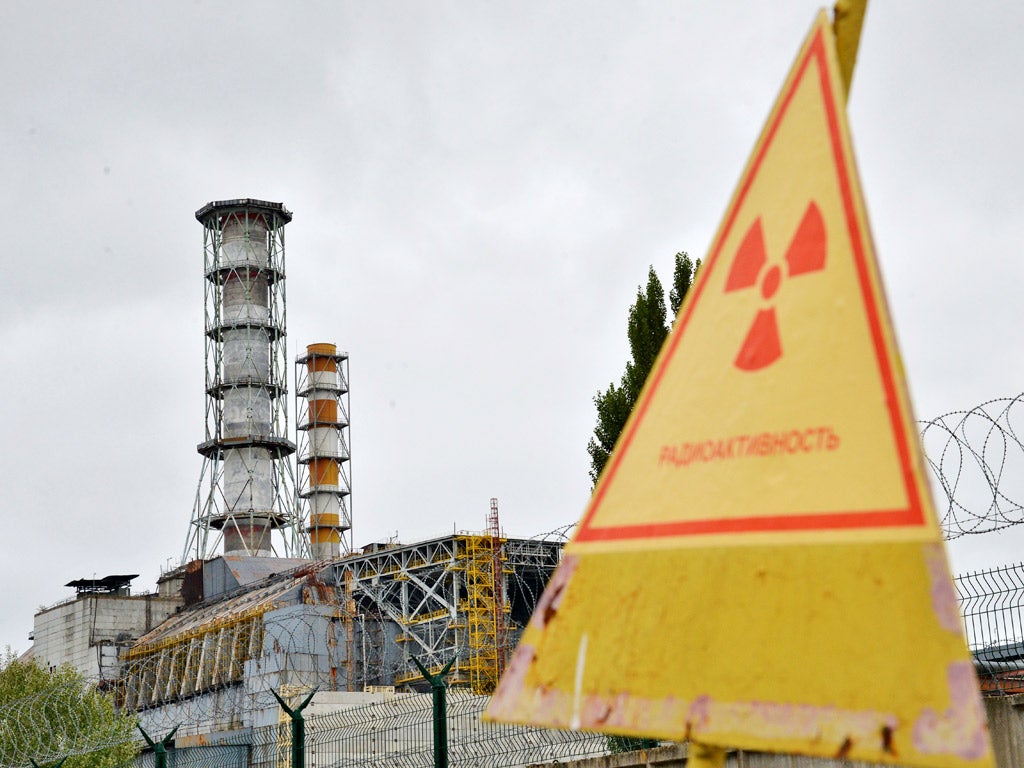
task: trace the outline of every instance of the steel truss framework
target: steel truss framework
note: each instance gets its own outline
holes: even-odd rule
[[[223,541],[243,554],[276,554],[288,557],[308,556],[308,547],[295,508],[294,474],[289,458],[296,448],[288,438],[285,273],[285,225],[292,217],[282,204],[248,199],[212,202],[195,213],[204,230],[206,404],[205,439],[197,448],[204,457],[190,526],[181,562],[214,556]],[[280,531],[280,542],[271,541],[271,530]]]
[[[396,629],[395,641],[404,648],[403,657],[396,667],[375,671],[364,662],[364,681],[400,685],[419,681],[421,677],[410,657],[415,656],[432,672],[437,672],[451,659],[456,657],[449,683],[470,686],[474,692],[485,693],[492,691],[510,648],[515,645],[560,557],[561,543],[548,541],[495,539],[490,535],[466,533],[405,546],[390,547],[344,560],[332,566],[337,584],[349,579],[350,591],[362,623],[374,619],[388,622]]]
[[[166,623],[141,639],[125,656],[116,688],[119,699],[127,709],[146,712],[147,723],[158,724],[181,714],[180,703],[196,713],[195,723],[223,714],[226,701],[229,716],[236,719],[242,715],[240,693],[271,703],[271,690],[285,683],[343,691],[351,677],[349,655],[353,639],[341,633],[347,604],[339,600],[339,593],[321,578],[322,565],[313,564],[284,573],[206,604],[198,604],[193,610],[175,614]],[[163,705],[173,705],[161,712]]]
[[[231,689],[270,699],[268,685],[295,684],[327,690],[360,690],[373,685],[423,687],[413,656],[434,672],[455,657],[450,685],[468,687],[475,693],[490,693],[498,680],[503,660],[519,638],[560,558],[561,541],[499,539],[496,554],[490,534],[465,533],[405,546],[383,546],[379,550],[332,561],[307,565],[250,590],[240,590],[222,602],[203,604],[169,619],[180,626],[143,639],[124,657],[116,691],[126,709],[147,712],[147,722],[158,723],[177,715],[173,705],[183,702],[200,713],[232,698]],[[219,692],[227,694],[215,700],[205,696]]]

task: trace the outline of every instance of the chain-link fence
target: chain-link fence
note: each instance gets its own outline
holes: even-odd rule
[[[344,709],[306,718],[306,744],[305,761],[307,768],[431,768],[433,764],[432,712],[430,695],[396,694],[392,699],[371,705]],[[608,754],[607,739],[603,735],[483,722],[481,716],[489,698],[452,690],[448,698],[449,765],[461,768],[508,768]],[[184,740],[168,753],[168,768],[291,768],[291,723],[284,722],[277,726],[241,730],[219,738],[215,744],[204,744],[201,738]],[[152,754],[140,755],[136,768],[153,768]]]
[[[306,768],[386,767],[431,768],[433,761],[431,696],[424,694],[391,693],[375,703],[353,706],[345,694],[323,693],[307,715]],[[965,631],[985,696],[1024,694],[1024,567],[1023,563],[960,575],[955,580]],[[87,714],[110,701],[93,686],[69,683],[0,706],[0,728],[5,735],[6,750],[0,758],[0,766],[23,767],[33,758],[41,764],[65,755],[83,755],[124,742],[126,735],[89,726]],[[489,698],[452,688],[448,700],[449,764],[467,768],[514,767],[607,754],[609,745],[602,735],[481,722],[481,715]],[[168,755],[168,768],[289,768],[291,760],[291,729],[287,718],[276,724],[250,728],[224,721],[215,733],[199,733],[193,716],[208,714],[201,706],[191,711],[186,706],[176,711],[190,721],[178,734]],[[164,737],[174,725],[155,718],[150,734],[155,740]],[[141,754],[136,761],[137,768],[153,768],[153,753]]]

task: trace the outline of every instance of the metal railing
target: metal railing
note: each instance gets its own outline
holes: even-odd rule
[[[969,647],[973,656],[983,694],[989,696],[1010,695],[1024,693],[1024,563],[964,574],[954,578]]]
[[[430,696],[395,694],[381,702],[324,712],[327,701],[308,715],[304,755],[306,768],[418,768],[431,768],[433,761],[433,734]],[[958,575],[954,580],[966,635],[984,695],[1004,696],[1024,693],[1024,563]],[[513,767],[608,754],[608,742],[602,735],[484,722],[480,720],[489,698],[451,688],[447,705],[450,764],[462,768]],[[18,738],[0,764],[21,767],[31,759],[49,762],[67,755],[88,753],[138,738],[84,727],[80,704],[92,688],[77,680],[0,706],[0,718]],[[239,722],[237,732],[180,735],[167,754],[167,768],[288,768],[291,764],[291,733],[288,723],[245,729]],[[70,727],[69,733],[81,732],[82,744],[73,744],[63,730],[54,730],[54,722]],[[135,764],[139,768],[153,765],[153,754],[141,754]],[[162,739],[170,728],[159,723],[153,738]],[[200,719],[201,709],[193,709],[194,722]],[[185,716],[187,708],[176,711]]]
[[[396,695],[393,700],[306,717],[305,768],[432,768],[434,763],[431,697]],[[605,735],[484,722],[480,719],[490,697],[464,694],[454,690],[449,691],[447,711],[450,765],[460,768],[509,768],[609,754]],[[192,746],[168,750],[168,768],[234,768],[289,768],[291,764],[291,741],[288,723],[238,732],[233,738],[210,746]],[[136,768],[152,767],[152,754],[140,756]]]

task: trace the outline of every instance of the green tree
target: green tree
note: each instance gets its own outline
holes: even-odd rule
[[[628,312],[627,332],[630,348],[630,358],[618,385],[613,382],[603,391],[599,391],[594,398],[597,414],[597,424],[587,447],[591,460],[589,475],[595,485],[610,456],[670,329],[666,315],[665,292],[652,266],[649,270],[646,286],[638,286],[636,299]],[[693,262],[684,251],[675,255],[672,287],[669,296],[674,317],[691,286],[701,261]]]
[[[70,755],[63,768],[115,768],[133,759],[137,752],[135,737],[135,717],[129,713],[118,712],[111,695],[92,686],[73,668],[66,666],[53,670],[46,670],[32,660],[20,661],[8,648],[0,657],[0,765],[28,765],[31,759],[42,765]]]
[[[695,263],[686,252],[678,252],[675,256],[672,288],[670,292],[670,305],[672,317],[676,317],[701,265],[701,260],[697,259]]]
[[[636,302],[631,306],[628,317],[627,332],[632,359],[627,362],[624,381],[631,406],[635,403],[665,339],[669,329],[666,323],[666,311],[664,289],[653,268],[650,266],[646,287],[638,287]]]
[[[617,386],[613,381],[604,392],[598,392],[594,399],[597,412],[597,425],[587,447],[591,460],[590,476],[592,483],[596,483],[627,420],[634,402],[628,395],[625,381]]]

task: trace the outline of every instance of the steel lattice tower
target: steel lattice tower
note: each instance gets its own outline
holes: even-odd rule
[[[204,230],[206,404],[205,439],[197,448],[204,458],[192,520],[181,562],[214,556],[222,541],[225,555],[305,556],[307,548],[295,510],[294,476],[289,457],[295,452],[295,444],[288,439],[285,276],[285,226],[293,216],[283,205],[249,198],[211,202],[195,213]],[[274,530],[280,531],[279,542],[271,539]]]

